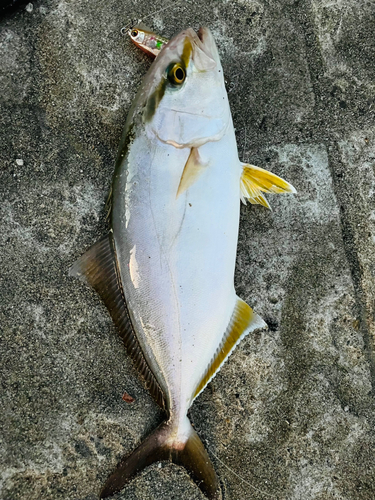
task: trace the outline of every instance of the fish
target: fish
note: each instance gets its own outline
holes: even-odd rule
[[[160,52],[162,48],[169,40],[166,38],[158,35],[148,28],[142,24],[138,24],[128,30],[128,34],[135,45],[150,56],[156,58]]]
[[[209,500],[222,499],[220,483],[208,453],[187,415],[190,406],[217,373],[242,339],[251,332],[266,327],[266,323],[247,303],[237,296],[234,286],[234,276],[241,201],[270,207],[264,193],[296,193],[291,184],[272,173],[239,160],[234,128],[219,55],[213,36],[208,28],[200,28],[198,32],[188,27],[165,44],[146,75],[128,114],[118,152],[110,196],[110,229],[108,234],[90,248],[72,266],[70,273],[95,289],[106,305],[131,357],[155,400],[165,411],[165,420],[128,456],[123,459],[104,485],[99,497],[105,498],[119,491],[139,471],[157,461],[169,460],[184,467]]]

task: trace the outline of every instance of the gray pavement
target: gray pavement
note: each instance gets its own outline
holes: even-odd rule
[[[361,0],[190,1],[177,3],[145,20],[151,28],[168,37],[188,26],[208,25],[215,35],[222,59],[241,159],[271,170],[291,182],[299,192],[296,196],[268,196],[273,212],[258,206],[242,207],[235,283],[238,293],[268,322],[269,329],[246,338],[191,408],[190,417],[209,452],[222,483],[225,500],[332,500],[371,500],[375,499],[374,362],[375,334],[375,3]],[[40,0],[0,20],[0,248],[0,409],[0,498],[6,500],[94,500],[111,470],[164,418],[132,366],[105,308],[95,293],[66,274],[71,263],[107,230],[105,205],[113,171],[114,160],[126,114],[150,61],[119,33],[122,26],[166,5],[126,1]],[[205,499],[183,469],[164,462],[150,466],[115,496],[117,500]],[[125,391],[136,400],[130,405],[121,398]]]

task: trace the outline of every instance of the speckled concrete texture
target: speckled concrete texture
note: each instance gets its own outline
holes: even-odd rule
[[[375,120],[375,3],[363,0],[244,0],[199,2],[190,0],[176,3],[144,20],[151,28],[168,37],[188,26],[208,25],[215,35],[222,59],[241,158],[268,169],[290,181],[298,191],[297,196],[268,196],[273,212],[258,206],[242,206],[235,284],[238,292],[267,321],[269,328],[246,338],[191,408],[190,417],[209,452],[220,478],[225,500],[373,500],[375,496],[375,359]],[[4,500],[96,500],[105,479],[123,456],[130,452],[164,417],[141,383],[105,308],[95,293],[66,274],[73,261],[107,231],[105,204],[113,172],[114,160],[126,114],[150,62],[120,31],[121,27],[167,5],[128,1],[40,0],[0,19],[0,228],[0,358],[1,362],[0,423],[0,498]],[[185,470],[167,462],[148,467],[113,498],[120,500],[205,500]],[[130,404],[121,399],[126,390],[136,400]]]

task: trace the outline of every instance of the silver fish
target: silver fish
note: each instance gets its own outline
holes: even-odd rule
[[[138,471],[158,460],[170,460],[185,467],[207,497],[212,500],[221,498],[219,482],[207,452],[188,419],[187,412],[193,401],[215,375],[243,337],[266,324],[234,291],[234,275],[239,221],[240,199],[268,206],[263,192],[277,193],[296,192],[291,185],[270,172],[239,162],[233,125],[218,52],[213,38],[208,28],[201,28],[197,35],[191,28],[181,32],[164,46],[146,76],[129,113],[118,153],[112,187],[111,230],[107,237],[90,248],[72,267],[70,274],[81,278],[97,290],[106,304],[139,371],[143,376],[153,396],[166,411],[167,418],[110,476],[101,493],[102,498],[117,492]]]

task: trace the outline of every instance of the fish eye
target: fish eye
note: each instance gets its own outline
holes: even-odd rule
[[[135,29],[131,31],[131,35],[134,39],[135,38],[138,36],[138,30]]]
[[[168,74],[168,78],[171,83],[177,85],[181,85],[184,81],[186,77],[186,73],[185,70],[180,63],[175,63],[169,71]]]

